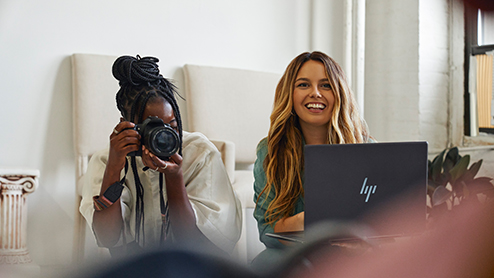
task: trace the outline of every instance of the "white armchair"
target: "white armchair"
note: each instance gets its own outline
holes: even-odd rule
[[[269,120],[273,104],[276,85],[281,78],[280,74],[237,69],[192,65],[184,65],[184,70],[186,99],[188,114],[188,126],[190,131],[198,131],[204,133],[209,139],[224,140],[233,142],[235,150],[235,168],[234,175],[230,176],[234,188],[242,203],[244,215],[243,230],[237,249],[241,258],[249,263],[264,248],[264,244],[260,243],[256,222],[253,216],[253,212],[255,205],[253,201],[253,177],[252,166],[256,158],[256,146],[261,139],[267,136],[269,127]]]

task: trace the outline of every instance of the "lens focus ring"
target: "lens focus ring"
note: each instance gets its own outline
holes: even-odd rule
[[[150,151],[159,156],[168,157],[172,155],[178,151],[180,144],[180,140],[178,135],[171,127],[167,126],[156,128],[152,130],[150,136],[149,141],[149,145]]]

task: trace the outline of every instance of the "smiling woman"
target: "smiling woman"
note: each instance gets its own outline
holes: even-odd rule
[[[305,145],[327,144],[364,143],[373,141],[368,134],[366,123],[360,116],[356,102],[348,85],[342,69],[333,59],[321,52],[307,52],[299,55],[291,61],[277,86],[269,133],[259,144],[257,148],[257,159],[254,166],[254,182],[256,208],[254,214],[257,221],[261,240],[268,248],[256,261],[263,261],[268,258],[264,254],[273,255],[269,248],[281,248],[285,246],[276,239],[267,237],[265,233],[299,231],[304,229],[304,199],[303,170],[304,160],[303,151]]]

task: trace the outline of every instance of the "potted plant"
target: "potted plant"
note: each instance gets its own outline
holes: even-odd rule
[[[429,217],[433,217],[439,213],[452,210],[461,205],[468,202],[482,203],[485,199],[494,197],[494,186],[490,177],[475,177],[477,174],[482,164],[482,160],[475,162],[469,167],[470,161],[470,155],[460,156],[457,146],[452,148],[444,150],[431,161],[428,161],[428,179],[427,194],[430,198],[430,206],[428,206]]]

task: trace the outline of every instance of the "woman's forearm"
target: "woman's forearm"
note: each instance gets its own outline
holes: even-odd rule
[[[181,239],[193,238],[197,237],[197,233],[200,232],[196,225],[196,221],[194,212],[189,200],[184,183],[182,172],[171,175],[165,175],[167,198],[168,196],[168,203],[170,223],[174,232],[174,237],[180,240]]]
[[[120,199],[117,199],[114,204],[101,211],[95,211],[93,215],[93,228],[100,244],[106,247],[111,247],[115,245],[119,239],[123,224]],[[120,170],[115,169],[111,169],[112,167],[107,166],[103,179],[99,197],[102,196],[107,189],[114,183],[120,180]]]
[[[167,189],[169,211],[170,223],[172,227],[174,237],[176,240],[190,243],[193,242],[201,245],[208,250],[219,250],[217,246],[210,241],[199,229],[196,224],[196,218],[191,204],[188,197],[184,183],[182,174],[180,169],[180,174],[171,176],[165,177]]]
[[[304,230],[304,211],[293,216],[282,219],[277,222],[274,227],[274,232],[276,233],[294,231],[300,231]]]
[[[301,212],[293,216],[282,219],[277,222],[274,227],[274,232],[276,233],[287,232],[296,231],[300,231],[304,230],[304,212]],[[282,244],[286,245],[290,245],[293,243],[283,240],[279,240]]]

